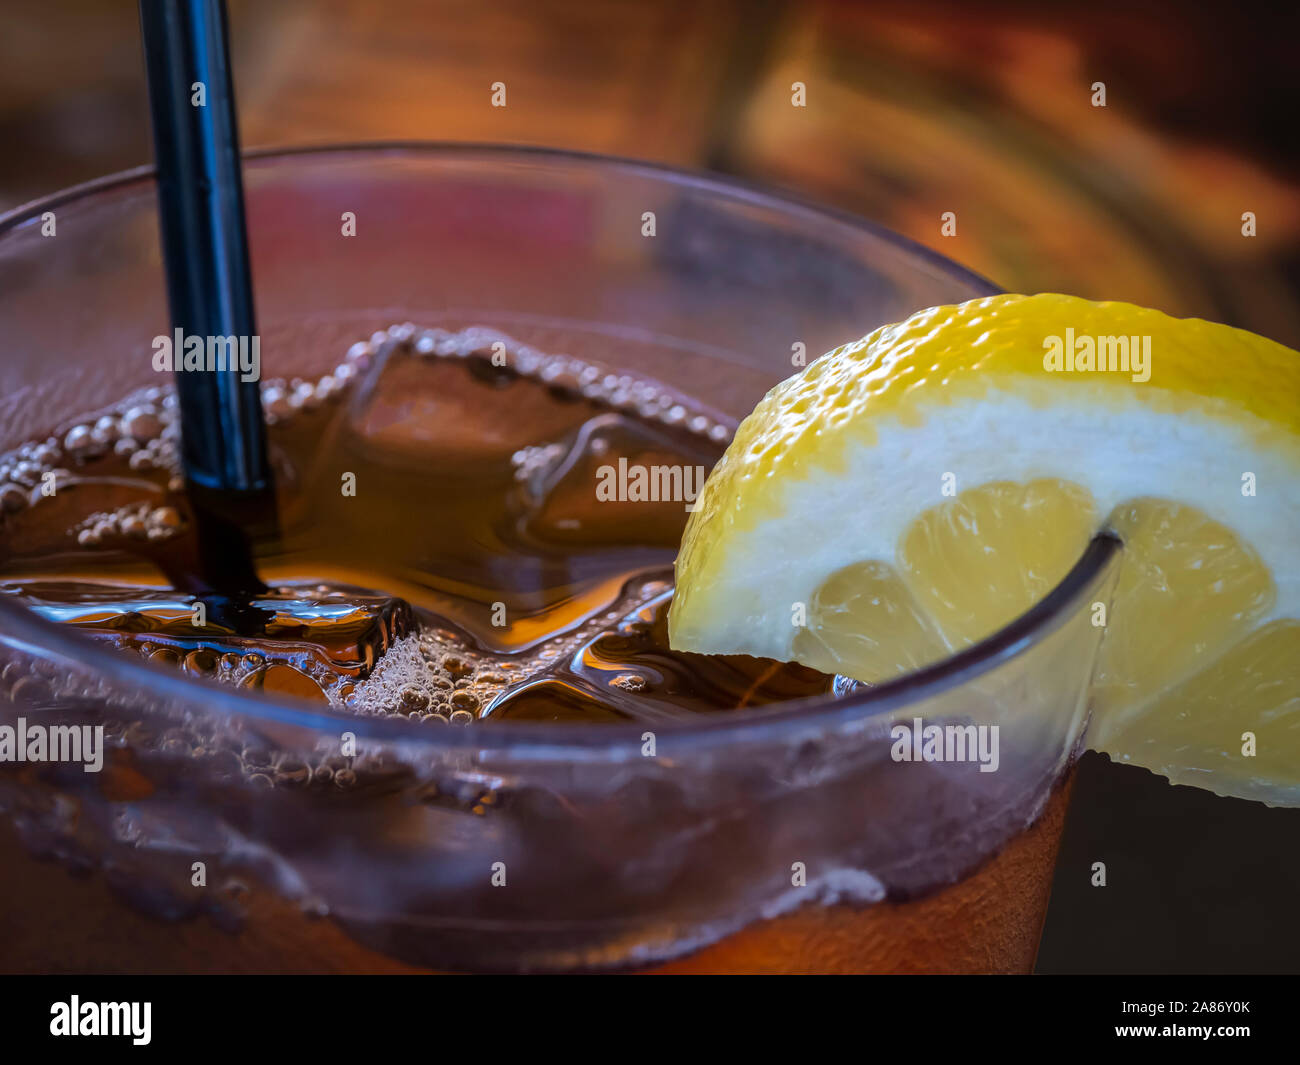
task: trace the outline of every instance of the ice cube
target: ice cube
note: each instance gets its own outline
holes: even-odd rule
[[[521,526],[529,539],[554,544],[654,545],[675,548],[707,475],[721,454],[718,445],[688,432],[621,413],[609,412],[588,419],[562,442],[516,456],[516,478],[524,519]]]
[[[490,354],[459,357],[420,354],[398,345],[382,355],[359,386],[348,411],[347,431],[372,459],[471,478],[485,470],[508,465],[511,456],[519,449],[561,436],[590,416],[590,402],[577,393],[551,387],[508,366],[494,365]]]

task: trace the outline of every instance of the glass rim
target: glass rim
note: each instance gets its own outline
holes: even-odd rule
[[[626,171],[708,190],[733,198],[748,200],[783,210],[816,216],[887,243],[943,275],[962,279],[994,296],[1004,291],[989,279],[922,244],[848,211],[804,199],[789,191],[720,172],[684,169],[661,163],[627,157],[542,146],[502,143],[398,139],[248,148],[240,154],[246,163],[264,164],[306,157],[397,155],[445,158],[459,154],[469,159],[512,157]],[[27,222],[35,221],[46,210],[154,179],[156,168],[150,163],[91,179],[16,206],[0,214],[0,238]]]
[[[1103,531],[1095,536],[1066,576],[1030,609],[982,641],[920,669],[841,697],[810,697],[737,712],[710,714],[683,721],[585,724],[486,720],[436,731],[421,722],[398,717],[358,715],[281,696],[256,696],[189,676],[177,670],[126,656],[0,596],[0,613],[6,642],[32,655],[53,652],[91,668],[113,684],[146,688],[153,694],[240,718],[333,733],[344,727],[361,739],[441,749],[532,750],[542,755],[591,761],[615,748],[639,750],[645,732],[653,731],[660,753],[675,747],[757,741],[876,718],[955,688],[1030,650],[1072,617],[1080,599],[1112,562],[1122,545],[1113,533]],[[635,173],[797,215],[811,216],[877,240],[936,272],[961,279],[991,295],[1002,291],[988,280],[932,250],[865,219],[729,176],[683,170],[658,163],[545,147],[422,141],[382,141],[248,150],[243,157],[255,165],[314,158],[388,155],[441,159],[537,161]],[[0,213],[0,239],[49,209],[152,181],[156,168],[146,165],[87,181]]]

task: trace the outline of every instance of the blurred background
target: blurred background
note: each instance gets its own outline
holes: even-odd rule
[[[1102,0],[1060,6],[992,0],[962,3],[794,0],[228,0],[240,120],[246,147],[394,139],[514,142],[615,154],[735,174],[871,218],[980,272],[1011,291],[1064,291],[1096,299],[1115,298],[1235,324],[1300,348],[1300,154],[1294,48],[1300,36],[1300,7],[1245,0],[1220,5]],[[1296,971],[1300,943],[1294,900],[1300,892],[1300,812],[1216,799],[1090,755],[1082,765],[1040,959],[1040,970],[1137,972]],[[68,185],[151,161],[136,5],[122,0],[0,0],[0,211]],[[1089,887],[1091,863],[1107,861],[1110,887]],[[491,85],[506,83],[508,107],[491,107]],[[791,107],[793,82],[806,85],[806,107]],[[942,235],[943,213],[956,214],[956,235]],[[1255,236],[1242,235],[1245,212],[1255,216]]]
[[[229,0],[243,139],[247,147],[383,139],[451,139],[561,146],[740,174],[874,219],[965,264],[1013,291],[1059,290],[1093,298],[1115,298],[1230,322],[1300,347],[1300,139],[1295,138],[1297,5],[1245,2],[1211,6],[1107,0],[1070,4],[814,0]],[[0,0],[0,208],[151,159],[135,5],[127,0]],[[494,81],[506,82],[508,107],[489,106]],[[807,85],[807,107],[789,105],[794,81]],[[941,236],[941,214],[957,214],[956,236]],[[1243,237],[1241,215],[1256,215],[1257,236]],[[1095,82],[1105,83],[1106,107],[1093,106]]]

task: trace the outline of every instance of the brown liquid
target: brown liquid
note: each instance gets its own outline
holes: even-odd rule
[[[125,402],[90,445],[75,431],[0,459],[0,502],[11,477],[28,496],[0,524],[0,591],[115,647],[217,682],[285,693],[363,714],[403,715],[436,726],[455,721],[660,722],[849,690],[851,683],[790,664],[672,652],[665,633],[673,562],[693,493],[729,438],[728,425],[646,380],[592,377],[574,361],[510,352],[509,366],[494,366],[494,348],[451,339],[449,357],[391,344],[345,388],[294,381],[269,400],[279,528],[252,538],[266,592],[238,602],[211,595],[200,578],[192,513],[178,480],[165,396]],[[512,843],[528,892],[520,913],[537,927],[538,900],[594,918],[647,915],[628,936],[648,935],[665,957],[675,936],[653,928],[654,895],[642,895],[641,839],[678,828],[692,874],[665,882],[702,908],[735,873],[726,856],[764,876],[771,824],[804,840],[803,825],[833,810],[887,832],[895,806],[922,778],[909,776],[901,790],[870,773],[811,788],[805,779],[836,751],[808,741],[772,777],[745,766],[721,811],[669,779],[604,779],[575,807],[566,798],[568,779],[505,781],[449,759],[420,787],[383,767],[319,752],[309,762],[249,746],[200,720],[155,736],[128,721],[110,722],[114,738],[103,774],[86,777],[36,767],[0,766],[0,803],[14,813],[22,841],[5,824],[0,841],[0,967],[10,971],[158,972],[415,971],[405,958],[482,968],[479,940],[448,953],[433,934],[427,954],[416,941],[422,919],[511,913],[512,897],[480,887],[478,865],[461,866],[461,849]],[[756,922],[659,968],[663,971],[1014,971],[1031,965],[1066,800],[1059,789],[1040,818],[970,876],[950,886],[923,885],[871,906],[817,905]],[[250,854],[230,855],[225,830],[236,829],[342,892],[345,904],[319,917],[318,899],[226,877]],[[608,941],[574,943],[577,964],[621,967],[642,954],[612,931]],[[37,705],[56,677],[11,674],[0,673],[0,688],[18,705]],[[363,847],[384,866],[374,899],[363,896],[364,873],[333,852]],[[207,860],[214,887],[190,885],[190,860]],[[53,496],[40,495],[41,471],[61,467]],[[101,870],[87,880],[68,877],[63,864]],[[285,407],[284,391],[313,399]]]
[[[1069,796],[1069,780],[1057,789],[1038,820],[971,876],[921,899],[868,906],[804,907],[790,914],[757,923],[681,959],[647,970],[656,973],[1013,973],[1031,970],[1043,923]],[[240,932],[224,931],[202,916],[164,924],[120,905],[101,879],[73,878],[57,865],[32,859],[5,825],[0,830],[0,862],[11,872],[0,884],[0,966],[10,973],[409,973],[425,971],[372,950],[351,939],[331,920],[306,918],[300,909],[264,891],[248,898]],[[59,913],[57,922],[33,921],[32,913]]]
[[[694,494],[723,449],[719,431],[700,433],[687,409],[617,410],[607,392],[584,396],[570,366],[495,366],[491,347],[465,357],[427,356],[394,344],[353,388],[277,419],[269,433],[278,486],[279,528],[253,538],[254,558],[269,592],[236,602],[206,593],[193,511],[165,446],[155,469],[108,448],[78,458],[54,492],[9,517],[0,533],[0,586],[38,611],[130,652],[216,680],[330,702],[362,712],[467,720],[592,721],[663,720],[832,692],[832,679],[802,667],[740,657],[717,658],[672,652],[665,635],[672,563]],[[656,386],[632,380],[624,387],[649,395]]]

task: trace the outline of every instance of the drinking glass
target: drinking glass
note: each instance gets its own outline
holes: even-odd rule
[[[1100,631],[1090,624],[1091,604],[1109,599],[1119,552],[1113,539],[1097,538],[1060,586],[1006,630],[948,660],[875,688],[841,684],[838,695],[656,725],[492,722],[437,729],[404,718],[365,716],[196,680],[90,641],[0,595],[0,721],[104,725],[109,749],[102,773],[76,766],[0,763],[0,968],[21,971],[364,971],[443,970],[1020,971],[1033,965]],[[806,359],[924,307],[993,295],[995,286],[935,254],[860,220],[726,180],[632,162],[548,150],[427,144],[392,144],[250,154],[244,175],[264,377],[318,376],[393,322],[443,330],[486,325],[546,353],[564,353],[663,382],[736,419]],[[0,218],[0,450],[41,438],[141,387],[158,386],[150,339],[168,332],[152,170],[140,169],[61,193]],[[899,761],[897,727],[992,723],[1002,736],[996,772],[967,761]]]

